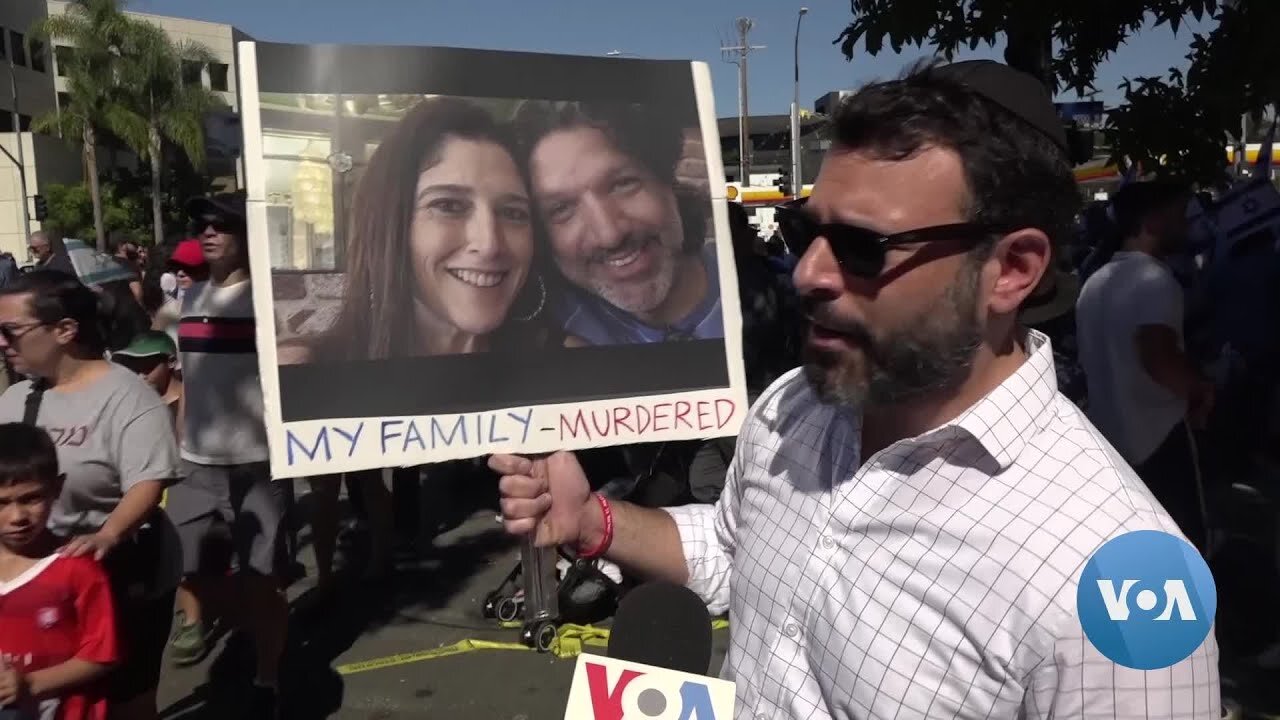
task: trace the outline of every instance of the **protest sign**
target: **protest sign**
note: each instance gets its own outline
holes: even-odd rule
[[[747,411],[737,288],[724,199],[724,183],[708,68],[702,63],[579,57],[444,48],[296,45],[245,42],[239,45],[249,236],[259,353],[274,476],[281,478],[427,463],[504,452],[526,453],[735,435]]]

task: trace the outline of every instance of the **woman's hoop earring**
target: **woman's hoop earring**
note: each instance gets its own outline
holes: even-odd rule
[[[536,277],[539,289],[539,297],[536,308],[531,312],[524,316],[517,316],[516,320],[522,322],[527,322],[532,320],[539,316],[545,306],[547,298],[547,290],[542,276],[539,273]]]

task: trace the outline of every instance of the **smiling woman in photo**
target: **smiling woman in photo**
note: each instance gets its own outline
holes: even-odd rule
[[[282,342],[277,351],[279,365],[449,355],[507,349],[532,349],[565,343],[561,331],[546,323],[550,273],[540,272],[536,255],[535,228],[526,174],[506,129],[481,107],[461,99],[440,97],[424,100],[407,113],[375,151],[357,187],[351,213],[344,296],[335,323],[319,337]],[[384,577],[391,565],[392,500],[377,470],[348,474],[348,486],[362,495],[371,528],[369,578]],[[322,587],[330,586],[338,520],[339,475],[311,478],[315,494],[312,521],[318,580]]]
[[[505,348],[541,347],[550,343],[551,330],[541,322],[549,288],[535,256],[535,229],[525,170],[518,162],[506,130],[479,106],[456,98],[431,98],[413,107],[379,146],[357,188],[353,204],[343,302],[333,326],[317,339],[287,341],[279,347],[279,363],[334,362],[458,354]]]

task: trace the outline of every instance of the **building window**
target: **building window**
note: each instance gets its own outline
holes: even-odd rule
[[[210,81],[210,88],[215,91],[225,92],[229,90],[228,79],[229,65],[221,63],[213,63],[208,66]]]
[[[4,59],[7,58],[6,49],[7,45],[6,40],[7,33],[4,27],[0,25],[0,59]]]
[[[282,270],[334,272],[338,266],[338,249],[334,230],[335,220],[333,172],[326,161],[332,146],[328,137],[309,135],[291,135],[270,133],[263,136],[266,193],[269,224],[268,240],[273,269]]]
[[[25,67],[27,63],[26,58],[26,52],[25,39],[22,33],[10,30],[9,34],[10,42],[10,50],[13,62],[16,65]]]
[[[30,52],[31,68],[36,71],[41,72],[46,72],[46,49],[44,43],[38,39],[32,38],[30,42]]]
[[[60,45],[54,48],[56,74],[61,77],[67,77],[71,66],[74,51],[73,47]]]
[[[182,63],[182,80],[184,84],[191,85],[201,84],[203,67],[201,63],[184,60]]]
[[[13,132],[12,114],[9,112],[0,112],[0,133],[4,133]],[[28,132],[30,128],[32,117],[28,115],[19,115],[19,132]]]

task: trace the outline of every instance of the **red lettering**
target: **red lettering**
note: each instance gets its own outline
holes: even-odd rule
[[[649,429],[652,422],[652,414],[649,408],[643,405],[639,405],[635,407],[637,416],[641,418],[637,427],[637,432],[643,434]]]
[[[715,400],[715,404],[717,420],[717,429],[722,429],[732,420],[736,412],[736,403],[732,400],[723,398]],[[722,414],[722,406],[727,406],[727,410]]]
[[[691,410],[690,405],[688,401],[677,401],[675,404],[675,420],[673,424],[673,428],[678,428],[681,420],[684,420],[685,426],[691,429],[693,426],[689,423],[687,416]]]
[[[626,407],[618,407],[613,409],[613,423],[616,428],[622,428],[631,433],[635,432],[630,425],[631,409]]]
[[[696,428],[701,431],[705,431],[712,426],[704,419],[710,414],[709,405],[708,401],[698,401],[696,404],[697,411],[696,411],[698,423]]]
[[[666,419],[666,415],[662,415],[662,409],[671,407],[671,403],[661,403],[653,407],[653,430],[656,432],[660,432],[670,429],[667,427],[659,427],[659,422],[664,419]]]
[[[595,429],[598,436],[601,437],[608,437],[610,429],[609,416],[608,410],[603,411],[603,416],[604,426],[602,430],[596,411],[592,410],[591,415],[592,424]]]
[[[632,670],[624,670],[615,686],[611,690],[608,686],[607,667],[593,663],[586,663],[586,672],[593,711],[596,720],[623,720],[622,696],[626,686],[642,673]]]
[[[580,409],[571,423],[568,415],[562,413],[560,416],[560,436],[563,441],[567,435],[573,439],[577,439],[579,431],[585,435],[587,440],[591,440],[590,432],[586,424],[583,412]]]

